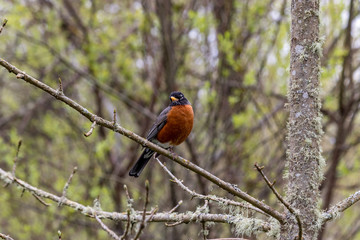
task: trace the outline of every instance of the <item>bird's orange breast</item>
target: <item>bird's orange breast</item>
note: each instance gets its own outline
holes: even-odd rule
[[[169,112],[167,116],[167,121],[163,128],[159,132],[157,136],[157,140],[162,143],[170,143],[170,145],[178,145],[182,143],[187,138],[191,131],[193,127],[193,123],[194,115],[193,110],[191,105],[179,105],[177,106],[173,106]]]

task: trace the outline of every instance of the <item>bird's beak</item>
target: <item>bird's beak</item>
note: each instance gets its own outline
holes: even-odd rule
[[[172,96],[170,97],[172,101],[178,101],[180,100]]]

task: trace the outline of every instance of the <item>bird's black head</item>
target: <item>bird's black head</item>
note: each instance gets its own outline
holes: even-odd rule
[[[180,105],[190,105],[190,103],[185,97],[183,93],[177,91],[170,93],[170,99],[171,103],[170,104],[171,106]]]

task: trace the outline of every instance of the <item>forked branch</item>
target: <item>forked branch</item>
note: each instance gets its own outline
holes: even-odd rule
[[[301,220],[299,215],[295,209],[288,203],[285,200],[277,191],[274,186],[275,184],[275,180],[272,184],[263,172],[263,168],[265,167],[260,167],[256,162],[254,165],[255,167],[261,175],[268,186],[272,191],[277,198],[286,208],[290,212],[295,216],[298,226],[299,230],[298,231],[298,239],[300,240],[302,239],[302,235],[303,229]]]

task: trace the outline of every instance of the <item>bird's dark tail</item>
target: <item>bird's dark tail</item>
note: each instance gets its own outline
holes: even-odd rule
[[[146,165],[153,155],[154,153],[154,151],[148,148],[145,148],[145,149],[140,157],[132,168],[129,173],[130,176],[138,177]]]

